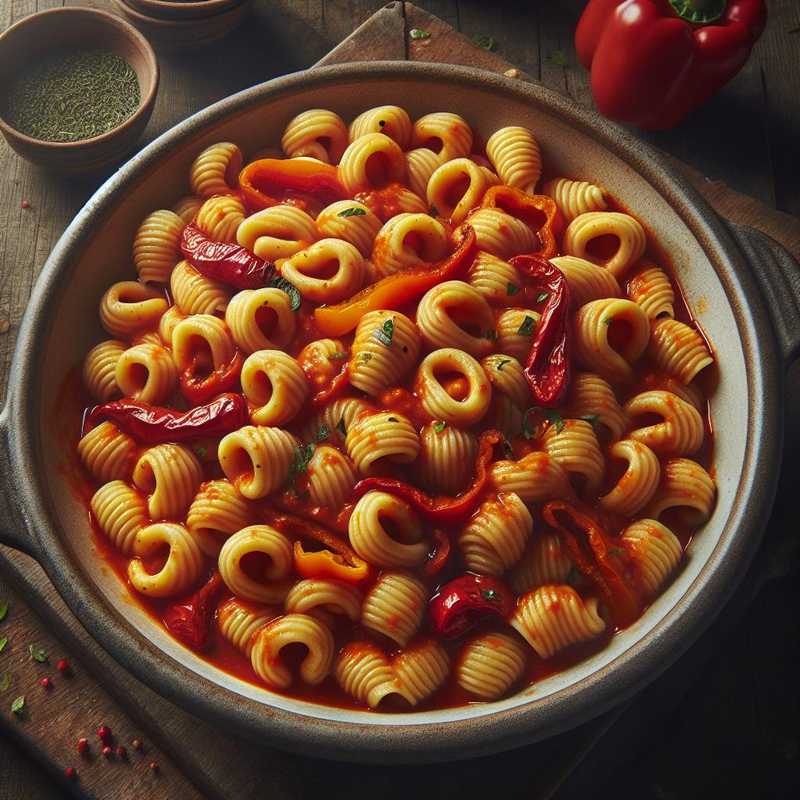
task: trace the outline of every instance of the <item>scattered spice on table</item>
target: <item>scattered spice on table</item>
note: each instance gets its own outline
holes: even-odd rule
[[[110,51],[61,49],[53,51],[21,72],[9,89],[6,107],[6,118],[10,125],[22,133],[41,140],[56,142],[75,142],[104,134],[120,125],[137,110],[140,100],[140,90],[136,73],[127,61]]]
[[[39,682],[42,688],[46,690],[50,690],[53,686],[51,679],[45,675]]]
[[[57,670],[63,675],[67,676],[71,674],[71,668],[70,664],[68,660],[64,658],[59,659],[56,665]]]

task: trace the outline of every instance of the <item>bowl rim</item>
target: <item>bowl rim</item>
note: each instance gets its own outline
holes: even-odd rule
[[[32,13],[19,20],[0,34],[0,49],[4,46],[5,39],[21,28],[32,24],[37,25],[42,18],[51,15],[93,16],[97,18],[107,25],[120,30],[139,47],[144,56],[147,68],[148,85],[140,88],[140,99],[136,110],[118,125],[105,133],[92,137],[71,142],[56,142],[35,138],[15,128],[0,114],[0,131],[29,147],[58,150],[66,153],[109,142],[134,125],[154,104],[160,80],[160,72],[156,54],[146,37],[131,24],[118,15],[98,9],[87,7],[66,6]]]
[[[155,32],[156,27],[161,29],[161,34],[165,33],[170,29],[188,31],[201,25],[214,24],[218,25],[222,22],[234,18],[236,14],[243,14],[249,4],[250,0],[241,0],[231,7],[218,10],[211,14],[203,16],[185,17],[176,16],[172,17],[158,17],[149,15],[126,0],[113,0],[120,12],[138,23],[149,26]],[[180,4],[180,6],[197,6],[206,4],[194,3]]]
[[[156,690],[194,712],[247,736],[257,736],[273,746],[327,758],[382,763],[432,762],[482,755],[518,747],[554,735],[593,718],[633,695],[675,661],[713,621],[745,572],[760,541],[776,489],[782,444],[782,369],[767,309],[756,283],[726,228],[704,201],[659,153],[614,125],[547,88],[481,70],[450,65],[408,62],[365,62],[323,67],[283,76],[235,94],[191,116],[153,141],[99,188],[63,234],[43,268],[22,323],[12,363],[15,380],[9,393],[9,454],[13,475],[23,476],[16,487],[37,557],[66,601],[94,637],[126,668]],[[71,279],[80,253],[106,208],[124,199],[126,188],[157,167],[162,150],[191,139],[257,105],[279,98],[357,80],[366,75],[371,79],[426,81],[465,86],[498,93],[532,106],[583,131],[619,157],[668,200],[700,244],[723,285],[734,314],[745,355],[748,392],[747,448],[730,516],[724,522],[716,546],[690,586],[656,626],[602,668],[574,684],[511,709],[492,712],[490,703],[484,716],[452,722],[414,722],[412,713],[394,726],[323,719],[281,709],[246,698],[203,677],[170,656],[132,628],[119,611],[105,601],[70,558],[40,464],[42,445],[39,440],[42,399],[36,384],[61,281]]]
[[[219,8],[225,9],[228,5],[234,6],[248,1],[246,0],[186,0],[183,2],[176,2],[173,0],[136,0],[146,6],[150,5],[174,11],[179,11],[188,9],[194,11],[199,10],[210,9],[211,13],[207,16],[212,16],[217,13]]]

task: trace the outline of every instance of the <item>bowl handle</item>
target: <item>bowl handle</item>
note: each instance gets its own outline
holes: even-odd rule
[[[724,221],[745,256],[765,298],[784,362],[788,366],[800,358],[800,263],[780,244],[765,234],[748,226]]]
[[[0,543],[22,551],[38,560],[38,548],[27,527],[20,503],[16,501],[14,496],[15,472],[10,457],[10,443],[11,431],[8,423],[11,416],[11,408],[7,405],[0,413]]]

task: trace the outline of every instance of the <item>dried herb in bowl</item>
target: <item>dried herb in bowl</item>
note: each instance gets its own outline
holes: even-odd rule
[[[12,82],[8,90],[5,113],[7,122],[19,132],[40,140],[56,142],[75,142],[104,134],[119,126],[135,112],[140,102],[140,89],[135,71],[123,58],[109,51],[63,49],[53,51],[25,68],[22,74]]]

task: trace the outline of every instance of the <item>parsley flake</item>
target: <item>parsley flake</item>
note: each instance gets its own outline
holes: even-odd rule
[[[499,599],[497,591],[493,589],[481,590],[481,596],[485,599],[491,601],[495,601]]]
[[[516,294],[520,291],[519,287],[513,283],[509,282],[507,285],[507,295],[512,296]]]
[[[316,443],[309,443],[295,447],[294,460],[290,466],[289,475],[289,483],[292,488],[295,488],[296,479],[307,471],[309,463],[316,448]]]
[[[564,52],[560,50],[556,50],[547,56],[546,60],[551,63],[558,66],[566,66],[568,62],[566,56]]]
[[[362,352],[359,356],[359,360],[360,362],[365,363],[369,362],[372,358],[372,354],[368,352]]]
[[[11,682],[11,676],[9,672],[4,672],[0,678],[0,691],[6,691],[10,688]]]
[[[433,425],[433,430],[437,433],[441,433],[447,426],[446,421],[436,421]]]
[[[422,39],[427,39],[431,38],[431,33],[422,29],[414,28],[410,30],[409,35],[411,39],[419,40]]]
[[[364,216],[367,214],[367,210],[364,208],[353,206],[354,207],[349,207],[339,212],[337,216],[340,217],[347,218],[357,216]]]
[[[562,432],[566,423],[557,410],[549,409],[544,409],[543,412],[545,417],[550,424],[554,425],[556,433],[558,434]]]
[[[330,430],[328,426],[323,424],[320,428],[317,434],[316,441],[319,442],[325,441],[330,436]]]
[[[8,638],[6,637],[0,637],[0,653],[2,653],[6,646],[8,642]]]
[[[375,331],[374,336],[380,343],[387,347],[391,347],[394,330],[394,323],[393,319],[387,319],[380,328]]]
[[[479,47],[492,52],[497,50],[497,41],[492,37],[485,34],[475,34],[472,38],[472,42]]]
[[[48,655],[46,650],[38,644],[32,644],[28,647],[30,658],[38,663],[44,663],[48,661]]]
[[[548,299],[549,295],[549,292],[542,292],[537,296],[536,301],[536,303],[540,303],[543,302]]]
[[[337,361],[344,360],[348,358],[347,352],[343,351],[335,351],[327,356],[329,361]]]
[[[590,423],[594,428],[598,425],[600,421],[600,416],[597,414],[588,414],[579,418]]]
[[[336,426],[337,431],[344,437],[346,437],[347,433],[345,423],[343,415],[338,422]]]
[[[533,333],[535,322],[535,318],[529,315],[525,315],[524,319],[519,328],[517,333],[520,335],[531,336]]]
[[[617,557],[622,557],[626,555],[626,551],[624,548],[612,546],[608,550],[609,554],[611,554]]]
[[[201,445],[196,445],[193,449],[195,454],[198,459],[202,461],[206,459],[207,453],[207,448]]]
[[[14,699],[11,705],[11,712],[18,716],[22,714],[25,706],[25,696],[21,695]]]
[[[497,368],[496,366],[497,371],[502,371],[504,366],[509,363],[511,363],[511,359],[507,358],[503,358],[505,359],[501,359],[497,364]]]
[[[399,421],[398,417],[390,416],[387,419],[389,422],[398,423]]]
[[[8,613],[9,607],[9,603],[0,601],[0,622],[4,620]]]
[[[602,320],[602,324],[606,326],[610,326],[614,319],[613,317],[606,317]]]

